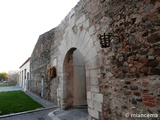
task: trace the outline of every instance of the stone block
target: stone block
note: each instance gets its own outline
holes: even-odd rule
[[[99,93],[99,86],[91,86],[91,91]]]
[[[95,26],[94,25],[90,27],[89,30],[89,34],[91,35],[95,33],[96,31]]]
[[[72,40],[72,44],[71,45],[72,47],[76,47],[77,45],[78,40],[78,36],[77,35],[73,35]]]
[[[59,89],[57,89],[57,98],[61,98],[61,90]]]
[[[88,93],[87,91],[87,99],[90,99],[91,101],[92,97],[90,90]]]
[[[92,59],[97,56],[97,52],[95,47],[92,47],[92,48],[89,52],[85,57],[85,60],[88,61]]]
[[[93,118],[99,119],[99,112],[95,110],[88,108],[89,115],[95,117]]]
[[[99,93],[92,92],[92,98],[95,102],[96,101],[100,103],[103,103],[103,95]]]
[[[84,15],[80,17],[81,22],[84,22],[86,19],[85,15]]]
[[[83,29],[79,36],[78,40],[77,45],[80,50],[82,42],[83,41],[86,33],[87,33],[86,30]]]
[[[91,90],[91,78],[90,77],[86,77],[86,90],[87,92]]]
[[[154,103],[150,102],[146,101],[148,102],[144,102],[145,105],[149,107],[155,107],[157,105]]]
[[[99,67],[100,65],[99,66],[98,56],[95,57],[86,63],[86,69],[95,69]]]
[[[97,78],[98,76],[98,70],[96,69],[94,70],[90,70],[90,77],[93,78]]]
[[[145,12],[149,12],[153,7],[153,4],[148,4],[145,8]]]
[[[154,74],[160,75],[160,68],[156,67],[155,67],[151,69]]]
[[[92,39],[89,39],[89,40],[85,46],[84,45],[84,49],[82,49],[82,52],[84,58],[86,56],[88,52],[90,52],[92,48],[94,45]]]
[[[75,16],[73,12],[69,20],[69,27],[72,28],[75,24]]]
[[[156,48],[154,51],[154,54],[160,56],[160,51],[159,53],[160,49],[160,48]],[[158,58],[157,56],[156,58]]]
[[[66,42],[62,42],[61,46],[59,48],[60,53],[62,54],[66,52],[67,50]],[[59,60],[61,60],[60,58]]]
[[[150,56],[149,54],[148,59],[149,60],[154,60],[156,58],[154,56]]]
[[[100,112],[102,112],[102,104],[98,102],[94,101],[93,100],[93,105],[94,109]]]
[[[78,30],[77,26],[74,25],[72,28],[73,33],[76,34],[77,34]]]
[[[137,90],[138,88],[139,87],[135,85],[131,85],[130,88],[132,90]]]
[[[110,77],[114,76],[113,75],[111,72],[107,72],[107,76]]]
[[[129,90],[125,90],[124,93],[126,95],[131,95],[132,92]]]
[[[91,85],[97,85],[98,86],[99,85],[98,78],[91,78]]]
[[[87,103],[88,107],[93,109],[93,101],[91,100],[87,100]]]
[[[83,26],[86,30],[89,26],[89,19],[88,19],[83,23]]]
[[[98,53],[101,49],[101,46],[99,41],[97,41],[94,43],[97,51]]]
[[[82,50],[86,47],[87,43],[91,40],[90,37],[89,33],[87,31],[83,39],[81,44],[80,45],[80,49]]]
[[[152,61],[148,61],[145,65],[148,67],[155,67],[160,63],[156,60],[150,60]]]
[[[59,62],[58,61],[58,65],[59,69],[57,69],[58,74],[63,72],[63,67],[60,65],[63,63]]]
[[[81,16],[76,22],[76,25],[78,25],[85,21],[86,17],[85,19],[85,15]]]
[[[63,37],[65,41],[68,41],[69,39],[69,30],[68,30],[64,33]],[[73,27],[72,29],[75,35],[76,27],[76,25],[73,30]]]
[[[150,43],[155,43],[159,42],[160,37],[158,33],[154,33],[156,34],[153,34],[147,38],[147,41]]]

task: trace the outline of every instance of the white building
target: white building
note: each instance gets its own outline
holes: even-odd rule
[[[19,86],[25,89],[26,91],[28,88],[28,81],[30,78],[30,57],[18,68],[20,68],[19,79]]]

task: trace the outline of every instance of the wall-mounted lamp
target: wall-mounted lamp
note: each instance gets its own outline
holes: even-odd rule
[[[119,43],[120,41],[120,37],[118,36],[114,36],[113,34],[109,33],[107,34],[105,33],[101,35],[100,33],[99,36],[98,35],[100,42],[102,48],[110,47],[110,43],[112,39],[115,40],[115,38],[117,42],[115,43]]]

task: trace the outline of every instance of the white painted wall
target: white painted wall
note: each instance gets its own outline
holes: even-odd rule
[[[25,75],[27,80],[31,79],[30,78],[30,60],[27,62],[22,66],[20,68],[19,83],[19,86],[23,88],[24,88],[24,85]],[[27,79],[27,73],[29,73],[29,78]],[[26,75],[25,73],[25,68],[26,70]],[[23,74],[22,76],[22,72],[23,70]]]

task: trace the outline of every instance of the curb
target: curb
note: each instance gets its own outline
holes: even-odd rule
[[[9,114],[0,116],[0,120],[2,118],[10,117],[23,114],[31,113],[45,110],[54,109],[59,108],[56,106],[52,106],[54,107],[43,108],[39,108],[35,110],[26,111],[22,112]]]
[[[48,115],[50,118],[54,118],[54,120],[62,120],[53,113],[57,111],[61,109],[56,110],[55,108],[55,110],[49,113]]]

